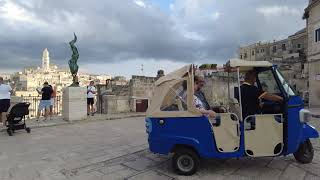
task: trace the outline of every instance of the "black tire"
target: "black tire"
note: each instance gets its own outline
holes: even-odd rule
[[[184,175],[188,176],[192,175],[197,172],[198,169],[200,164],[200,160],[199,157],[196,152],[189,148],[178,148],[174,153],[174,155],[172,159],[172,166],[175,172],[180,175]]]
[[[304,164],[311,163],[313,159],[314,155],[314,150],[311,142],[309,139],[304,142],[305,143],[301,143],[298,149],[294,154],[295,159],[300,163]]]
[[[28,126],[25,130],[26,130],[28,134],[29,132],[30,134],[31,130]]]
[[[9,136],[12,136],[13,135],[13,131],[11,129],[7,129],[7,132]]]

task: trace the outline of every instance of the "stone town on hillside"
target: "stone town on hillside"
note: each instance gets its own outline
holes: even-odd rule
[[[302,19],[306,20],[306,28],[302,29],[285,39],[269,42],[259,42],[246,46],[241,46],[238,53],[240,59],[252,61],[266,60],[278,65],[286,78],[290,80],[290,83],[297,92],[308,102],[310,107],[320,106],[320,0],[310,0]]]

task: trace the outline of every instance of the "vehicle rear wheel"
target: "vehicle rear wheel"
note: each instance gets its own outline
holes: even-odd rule
[[[184,175],[193,175],[197,170],[200,164],[200,160],[198,156],[192,149],[188,148],[178,148],[174,153],[173,159],[172,160],[172,164],[173,168],[177,174]]]
[[[314,154],[314,150],[311,142],[309,139],[304,142],[305,143],[301,143],[298,149],[294,154],[295,159],[300,163],[304,164],[311,163],[313,159]]]

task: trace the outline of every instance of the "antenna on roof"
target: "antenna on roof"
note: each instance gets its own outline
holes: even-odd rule
[[[141,70],[143,76],[144,74],[144,66],[145,65],[141,64]]]

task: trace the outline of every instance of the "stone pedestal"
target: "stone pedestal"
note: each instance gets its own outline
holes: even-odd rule
[[[63,119],[67,121],[71,121],[82,120],[86,119],[87,115],[87,89],[84,87],[67,87],[63,89],[63,93],[62,110]]]

